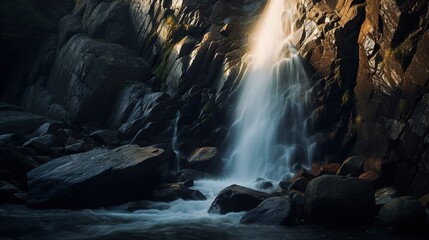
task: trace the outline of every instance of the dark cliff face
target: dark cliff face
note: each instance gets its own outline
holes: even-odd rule
[[[2,100],[21,105],[24,110],[74,124],[85,124],[119,131],[123,141],[144,145],[169,143],[173,133],[172,126],[179,110],[180,114],[177,123],[178,148],[186,155],[198,147],[209,145],[224,149],[227,143],[227,135],[236,94],[247,65],[248,58],[246,52],[249,39],[249,30],[255,23],[265,4],[266,0],[202,0],[198,1],[154,0],[69,0],[49,4],[45,1],[30,1],[32,11],[50,23],[34,30],[42,35],[32,42],[24,35],[17,42],[14,37],[3,35],[2,48],[10,50],[8,54],[2,54],[2,61],[10,67],[1,70]],[[429,79],[429,64],[428,5],[427,1],[299,0],[296,27],[292,42],[306,61],[313,79],[314,133],[322,133],[320,161],[340,162],[349,155],[361,155],[382,161],[385,169],[396,169],[396,180],[401,189],[419,196],[429,191],[429,163],[428,134],[429,99],[427,83]],[[59,11],[48,11],[52,5]]]

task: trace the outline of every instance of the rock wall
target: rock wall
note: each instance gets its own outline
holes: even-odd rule
[[[304,57],[309,61],[316,71],[316,83],[314,91],[316,106],[315,112],[316,130],[324,132],[326,137],[323,150],[328,157],[335,153],[331,161],[338,161],[351,154],[361,155],[373,160],[382,162],[381,171],[393,179],[403,192],[420,196],[429,191],[428,144],[428,108],[427,83],[429,79],[428,48],[428,1],[408,1],[392,0],[372,1],[341,0],[337,1],[300,1],[301,18],[295,23],[298,28],[295,38],[295,43]]]
[[[47,18],[57,21],[56,29],[48,34],[26,54],[24,49],[20,50],[11,74],[1,74],[8,77],[3,86],[1,99],[21,105],[24,110],[58,119],[73,124],[84,124],[119,131],[121,142],[144,145],[169,143],[176,128],[179,149],[185,157],[198,147],[215,146],[222,152],[226,146],[234,100],[249,59],[246,52],[249,41],[249,29],[254,25],[267,0],[76,0],[72,11],[69,0],[56,3],[57,12],[50,11],[39,1],[33,1]],[[402,190],[419,196],[429,191],[429,167],[428,129],[429,99],[427,83],[429,79],[429,66],[428,3],[424,0],[413,1],[391,0],[298,0],[295,27],[291,40],[307,64],[314,85],[312,92],[314,111],[312,132],[320,136],[320,162],[340,162],[350,155],[361,155],[381,164],[382,173],[396,183]]]

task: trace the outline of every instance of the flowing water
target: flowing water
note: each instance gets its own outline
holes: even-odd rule
[[[149,209],[128,213],[126,205],[108,209],[74,211],[62,210],[31,210],[21,206],[6,205],[0,207],[0,238],[23,239],[183,239],[350,239],[377,239],[380,233],[368,232],[363,229],[345,230],[328,230],[313,226],[297,226],[292,228],[269,226],[248,226],[238,224],[243,213],[232,213],[225,215],[209,214],[207,211],[217,194],[224,188],[233,183],[254,188],[254,179],[258,177],[279,180],[283,174],[291,172],[295,157],[300,156],[298,163],[309,167],[314,141],[307,136],[308,102],[306,95],[309,85],[308,79],[297,54],[287,41],[287,37],[292,31],[293,1],[271,0],[253,36],[255,40],[251,51],[252,63],[243,81],[241,96],[237,105],[236,118],[232,127],[233,139],[232,148],[228,157],[228,169],[223,180],[196,180],[194,188],[199,190],[207,197],[207,201],[190,201],[178,200],[170,203],[148,202]],[[177,126],[178,114],[176,119],[172,124],[173,136],[172,141],[173,149],[179,153],[177,146]]]
[[[293,31],[294,1],[271,0],[254,34],[254,42],[250,51],[251,59],[251,65],[243,80],[243,84],[240,97],[237,106],[235,119],[232,129],[233,142],[227,168],[231,178],[251,180],[260,177],[277,180],[283,175],[292,172],[292,167],[300,167],[298,165],[309,167],[312,156],[312,147],[315,143],[311,137],[307,136],[307,126],[310,122],[309,100],[307,94],[309,87],[309,79],[304,69],[300,58],[296,51],[288,42],[288,37]]]

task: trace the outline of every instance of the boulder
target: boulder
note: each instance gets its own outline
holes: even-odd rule
[[[356,175],[358,176],[363,172],[365,160],[364,158],[356,156],[352,156],[354,157],[350,157],[345,160],[338,171],[337,170],[337,175],[343,175],[341,176],[352,175]]]
[[[305,197],[304,210],[307,217],[311,222],[326,224],[364,224],[369,222],[373,218],[375,204],[373,187],[369,182],[353,177],[345,177],[333,175],[324,175],[310,181],[305,192]]]
[[[231,185],[220,192],[211,205],[209,209],[209,213],[225,214],[231,212],[235,212],[248,211],[258,206],[261,202],[270,197],[270,195],[266,193],[236,185]]]
[[[174,184],[170,184],[164,185],[159,188],[154,189],[149,195],[147,199],[155,201],[159,201],[166,202],[173,201],[178,199],[189,200],[206,200],[207,198],[200,191],[188,188],[184,183],[172,183]]]
[[[396,198],[385,204],[380,210],[378,217],[379,221],[384,225],[392,227],[396,230],[406,231],[409,230],[414,230],[423,227],[426,223],[426,212],[424,208],[420,202],[416,199],[412,197],[406,196],[397,198]]]
[[[221,159],[218,153],[218,151],[216,147],[202,147],[193,151],[193,152],[187,160],[187,161],[190,165],[191,166],[196,169],[205,172],[217,172],[217,170],[219,170],[221,163]]]
[[[134,200],[147,190],[159,184],[166,171],[167,160],[164,156],[164,150],[151,147],[142,148],[135,145],[127,145],[111,150],[102,148],[83,153],[61,157],[53,160],[35,169],[28,173],[28,177],[29,197],[28,206],[34,208],[67,208],[71,209],[94,208],[105,206],[109,206]]]
[[[289,199],[291,198],[279,197],[274,197],[265,200],[255,208],[249,211],[241,218],[240,223],[249,224],[272,225],[290,225],[296,223],[294,206],[294,202]]]

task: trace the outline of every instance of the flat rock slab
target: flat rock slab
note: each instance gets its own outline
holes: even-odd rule
[[[67,208],[72,209],[93,208],[109,206],[135,200],[145,191],[154,186],[159,184],[165,173],[167,161],[164,150],[152,147],[146,147],[142,148],[136,145],[125,145],[113,150],[105,149],[97,149],[87,152],[63,157],[55,159],[33,170],[28,173],[29,198],[28,205],[34,208]]]

